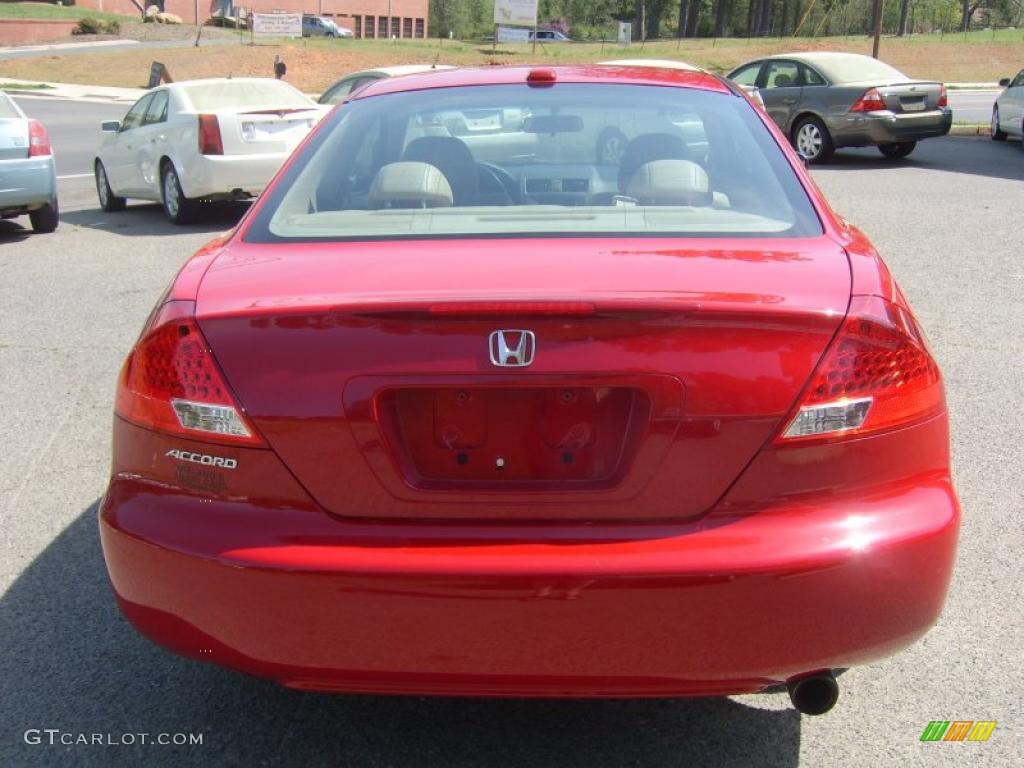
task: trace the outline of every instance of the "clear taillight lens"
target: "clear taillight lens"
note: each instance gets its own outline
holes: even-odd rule
[[[862,435],[890,429],[924,419],[944,409],[944,398],[940,373],[913,319],[905,310],[878,297],[853,297],[849,313],[818,366],[793,415],[777,438],[777,442]]]
[[[885,110],[886,106],[879,91],[875,88],[871,88],[862,95],[850,108],[850,112],[865,112]]]
[[[194,319],[194,303],[187,301],[169,301],[159,309],[126,361],[119,378],[115,411],[123,418],[144,427],[205,440],[260,445],[263,441],[241,411]]]

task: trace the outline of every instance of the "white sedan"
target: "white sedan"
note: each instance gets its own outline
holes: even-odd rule
[[[185,81],[154,88],[134,104],[122,121],[107,121],[101,125],[107,135],[99,147],[93,168],[100,205],[106,211],[124,210],[127,197],[161,202],[168,217],[175,223],[184,223],[191,219],[202,202],[253,198],[261,192],[285,160],[326,111],[288,83],[259,77]]]
[[[1013,78],[1005,78],[999,83],[1004,89],[994,104],[991,125],[991,136],[994,140],[1003,141],[1009,136],[1019,137],[1024,141],[1024,69]]]

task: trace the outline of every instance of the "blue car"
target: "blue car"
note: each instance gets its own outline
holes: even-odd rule
[[[45,128],[39,121],[27,118],[15,102],[0,90],[0,218],[9,219],[28,213],[33,231],[41,233],[51,232],[58,226],[58,210],[56,170],[52,148]]]

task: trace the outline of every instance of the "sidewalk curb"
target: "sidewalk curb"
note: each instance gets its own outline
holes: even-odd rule
[[[990,126],[987,124],[954,124],[950,130],[949,135],[954,136],[989,136]]]

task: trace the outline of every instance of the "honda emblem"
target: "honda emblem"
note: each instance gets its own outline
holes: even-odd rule
[[[533,332],[526,330],[498,330],[491,333],[489,339],[489,353],[492,364],[499,367],[527,367],[533,362],[536,346],[535,336]]]

